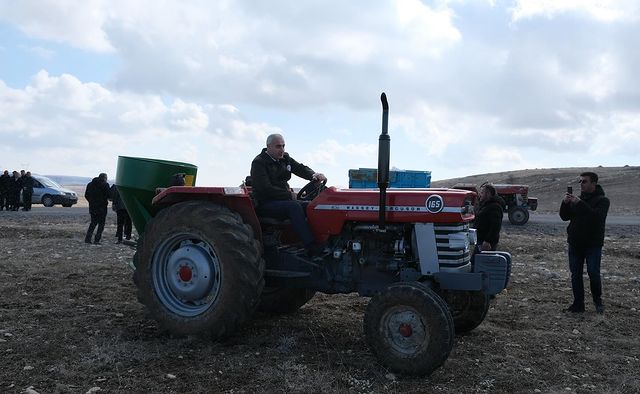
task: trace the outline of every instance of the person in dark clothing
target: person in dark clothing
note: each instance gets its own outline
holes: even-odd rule
[[[266,143],[266,148],[263,148],[261,153],[254,158],[251,165],[252,193],[257,205],[257,211],[258,215],[290,220],[295,231],[303,243],[309,255],[315,255],[321,252],[321,246],[314,243],[314,238],[306,220],[306,204],[296,200],[290,189],[288,182],[293,174],[307,180],[320,182],[327,181],[325,176],[298,162],[285,152],[285,142],[283,136],[279,134],[273,134],[268,136]]]
[[[169,187],[170,186],[185,186],[185,178],[186,174],[184,173],[177,173],[171,176]]]
[[[13,171],[12,175],[9,179],[8,186],[8,200],[9,210],[17,211],[19,207],[20,187],[21,182],[20,181],[19,173],[17,171]]]
[[[99,244],[105,224],[107,212],[108,202],[110,195],[110,190],[109,185],[107,182],[107,174],[101,173],[98,177],[94,178],[91,182],[86,185],[85,196],[89,204],[89,212],[91,217],[91,221],[85,237],[85,242],[90,244],[94,229],[97,228],[94,240],[94,244]]]
[[[4,209],[9,210],[8,201],[8,192],[9,188],[10,176],[8,170],[4,170],[3,174],[0,177],[0,211]]]
[[[477,239],[477,251],[495,251],[499,241],[505,203],[503,199],[496,194],[496,190],[493,185],[485,183],[481,187],[479,193],[480,200],[478,210],[475,216],[475,220],[474,225],[476,229]]]
[[[30,171],[27,171],[25,175],[21,177],[22,181],[22,188],[23,206],[22,211],[30,211],[31,209],[34,184],[34,180],[31,175]]]
[[[600,314],[604,313],[604,306],[602,300],[602,284],[600,270],[605,231],[605,224],[610,202],[603,189],[598,183],[598,175],[593,172],[582,172],[580,176],[581,193],[579,197],[567,192],[562,201],[559,214],[563,221],[571,221],[567,227],[568,241],[568,254],[573,296],[573,303],[565,310],[574,313],[585,312],[584,295],[583,272],[585,261],[590,282],[591,295],[596,308],[596,312]]]
[[[131,219],[123,202],[119,195],[118,189],[115,184],[111,186],[110,191],[112,203],[112,210],[116,212],[117,218],[117,229],[116,233],[117,243],[122,243],[123,238],[123,234],[126,239],[129,240],[131,239],[132,227],[132,223]]]
[[[17,211],[22,203],[21,192],[23,187],[23,183],[25,175],[25,170],[21,170],[17,179],[16,180],[16,193],[14,198],[15,198],[16,203],[15,210]]]

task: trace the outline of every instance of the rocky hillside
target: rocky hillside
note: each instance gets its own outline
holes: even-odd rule
[[[574,193],[579,193],[580,188],[577,182],[580,173],[586,171],[592,171],[598,174],[600,184],[611,201],[610,213],[621,215],[635,215],[640,214],[640,166],[625,166],[623,167],[565,168],[532,169],[495,173],[474,175],[466,177],[436,181],[432,182],[431,187],[450,187],[457,183],[473,183],[480,184],[487,181],[493,183],[526,184],[530,186],[530,197],[537,197],[539,201],[538,212],[557,212],[560,202],[568,184],[573,184]]]

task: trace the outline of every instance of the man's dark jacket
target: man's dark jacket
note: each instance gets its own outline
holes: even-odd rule
[[[296,161],[285,152],[283,159],[275,160],[268,155],[266,148],[263,148],[262,152],[253,159],[251,166],[251,177],[253,197],[258,203],[277,200],[292,200],[292,196],[288,182],[291,178],[292,173],[306,180],[311,180],[314,173],[312,169]]]
[[[110,188],[110,197],[112,201],[112,210],[115,211],[125,210],[126,212],[126,207],[123,202],[119,194],[119,192],[115,184],[113,184]]]
[[[503,217],[503,212],[505,204],[504,200],[498,196],[494,196],[485,201],[481,201],[475,217],[475,226],[477,233],[477,244],[480,245],[485,241],[491,244],[492,248],[495,248],[499,241],[500,233]]]
[[[21,176],[22,182],[22,186],[23,192],[33,194],[34,182],[34,180],[32,176],[26,176],[22,177]]]
[[[85,196],[89,204],[89,211],[95,213],[102,213],[106,214],[110,192],[109,184],[104,180],[99,177],[94,177],[91,182],[86,185]]]
[[[8,192],[9,188],[9,184],[11,176],[7,174],[3,174],[1,175],[0,176],[0,193],[4,193]]]
[[[19,193],[21,186],[21,184],[20,177],[16,177],[12,176],[9,178],[8,185],[8,191],[10,194],[14,194]]]
[[[568,239],[568,243],[577,248],[585,248],[597,246],[603,246],[604,240],[606,218],[610,204],[609,200],[605,195],[603,188],[597,184],[594,193],[581,193],[579,197],[580,201],[574,204],[562,202],[559,213],[562,220],[570,222],[567,228]]]

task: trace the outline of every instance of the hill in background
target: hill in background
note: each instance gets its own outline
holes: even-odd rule
[[[509,184],[526,184],[530,186],[529,197],[538,197],[538,212],[558,212],[560,204],[569,183],[573,186],[574,194],[579,194],[580,188],[577,182],[580,173],[587,171],[595,172],[599,177],[599,183],[603,188],[606,195],[611,201],[610,214],[631,215],[640,213],[640,166],[625,166],[623,167],[582,167],[564,168],[532,169],[486,174],[481,174],[432,182],[430,187],[451,187],[457,183],[474,183],[479,185],[485,182]]]
[[[88,177],[73,176],[57,175],[43,175],[53,180],[59,184],[65,186],[84,186],[92,180],[92,178]]]

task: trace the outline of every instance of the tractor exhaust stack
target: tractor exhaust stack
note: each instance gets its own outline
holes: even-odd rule
[[[389,108],[386,95],[383,91],[381,95],[381,100],[383,109],[382,122],[382,132],[379,138],[378,167],[377,172],[377,183],[380,190],[379,215],[379,230],[385,230],[386,208],[386,190],[389,184],[390,143],[390,138],[388,134],[388,116]]]

